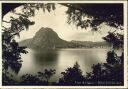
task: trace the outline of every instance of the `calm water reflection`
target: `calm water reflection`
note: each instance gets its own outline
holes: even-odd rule
[[[22,58],[23,62],[22,67],[19,73],[19,77],[20,76],[27,73],[34,74],[38,72],[38,71],[42,71],[47,68],[47,69],[52,68],[52,69],[56,69],[56,75],[52,78],[57,79],[60,77],[60,73],[64,71],[67,67],[72,67],[75,63],[77,61],[79,63],[80,67],[85,75],[86,71],[87,72],[91,71],[91,66],[94,64],[101,62],[105,62],[106,56],[106,54],[108,50],[106,49],[68,49],[52,50],[38,50],[26,49],[30,52],[27,55],[25,54],[22,55]]]

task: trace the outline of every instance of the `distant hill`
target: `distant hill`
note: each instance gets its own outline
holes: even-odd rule
[[[79,48],[83,47],[85,48],[100,47],[110,47],[108,46],[110,45],[105,42],[99,42],[83,41],[73,41],[75,40],[68,42],[70,41],[66,41],[60,38],[59,37],[57,33],[55,32],[50,28],[43,28],[43,27],[37,32],[36,32],[35,36],[33,38],[24,40],[20,42],[19,43],[20,46],[27,46],[29,48],[48,49],[63,48]]]
[[[71,43],[75,44],[79,47],[91,48],[96,47],[110,47],[110,44],[105,41],[99,42],[85,41],[78,41],[72,40]]]
[[[32,38],[28,39],[27,39],[19,42],[19,46],[25,46],[30,47],[30,46],[32,42]]]

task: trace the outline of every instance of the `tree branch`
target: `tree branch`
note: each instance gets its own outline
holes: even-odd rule
[[[3,22],[8,23],[12,23],[9,21],[9,22],[4,20],[1,21]]]
[[[15,14],[21,16],[28,18],[29,17],[25,15],[20,13],[12,12]]]
[[[2,3],[2,18],[9,12],[20,6],[24,4],[25,3]]]

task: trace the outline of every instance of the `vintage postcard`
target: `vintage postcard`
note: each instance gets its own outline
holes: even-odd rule
[[[0,1],[1,7],[1,36],[2,34],[1,42],[1,46],[2,52],[1,59],[1,87],[5,87],[10,88],[10,86],[14,88],[25,87],[59,88],[122,88],[127,88],[127,1],[64,1],[33,1]]]

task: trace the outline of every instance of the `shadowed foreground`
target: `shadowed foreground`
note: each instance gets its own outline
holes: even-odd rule
[[[21,77],[21,81],[16,81],[12,79],[13,75],[10,75],[9,77],[9,73],[4,73],[3,71],[3,79],[2,83],[4,86],[9,85],[45,85],[62,86],[85,86],[89,85],[98,86],[106,86],[118,85],[122,86],[123,84],[123,75],[124,77],[123,71],[123,67],[124,63],[123,58],[123,52],[121,56],[117,56],[117,54],[113,51],[109,51],[107,54],[107,60],[106,58],[107,63],[102,63],[94,64],[92,67],[92,72],[86,73],[86,75],[83,75],[83,73],[81,69],[80,70],[80,65],[76,62],[73,67],[71,67],[67,68],[64,72],[61,72],[62,77],[59,78],[58,82],[50,82],[51,77],[55,74],[56,70],[52,69],[46,69],[43,71],[37,73],[36,75],[26,74]]]

